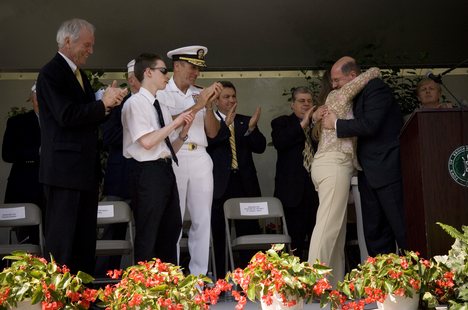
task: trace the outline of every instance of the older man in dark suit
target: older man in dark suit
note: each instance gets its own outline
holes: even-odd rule
[[[368,253],[372,256],[382,253],[396,252],[396,243],[403,249],[407,247],[405,230],[400,158],[400,150],[399,135],[403,122],[399,106],[394,99],[391,89],[380,79],[372,79],[355,98],[353,107],[354,119],[344,120],[338,119],[332,111],[323,119],[323,127],[331,129],[336,129],[337,138],[352,137],[358,137],[357,156],[362,169],[358,174],[358,183],[361,199],[364,232]],[[331,72],[333,88],[340,88],[356,76],[351,74],[353,71],[359,75],[360,69],[353,58],[346,56],[337,61],[333,66]]]
[[[306,142],[306,133],[309,134],[311,126],[311,116],[313,111],[312,92],[306,87],[298,87],[293,91],[291,101],[291,108],[294,112],[289,115],[284,115],[274,119],[271,123],[272,129],[272,138],[273,144],[277,151],[277,157],[274,196],[280,199],[283,205],[289,233],[292,239],[292,249],[296,249],[295,254],[305,260],[307,260],[308,255],[307,251],[308,247],[305,242],[305,239],[310,237],[315,224],[315,220],[318,206],[318,197],[313,185],[311,176],[304,166],[304,160],[303,153]]]
[[[220,129],[215,138],[208,138],[208,151],[213,161],[214,190],[211,223],[215,252],[217,276],[224,277],[225,267],[225,230],[223,204],[228,199],[242,197],[257,197],[261,195],[257,174],[252,155],[254,153],[260,154],[264,152],[266,147],[266,139],[256,126],[260,116],[260,108],[258,108],[252,117],[236,113],[237,99],[235,86],[230,81],[220,81],[223,88],[216,103],[218,108],[216,115],[220,122]],[[259,233],[259,226],[258,221],[236,221],[236,231],[238,235]],[[248,262],[245,256],[251,257],[250,252],[241,257],[242,263]]]
[[[98,183],[100,172],[98,141],[98,124],[104,120],[106,114],[113,107],[120,104],[127,91],[112,87],[107,88],[101,100],[96,101],[93,90],[85,74],[80,69],[93,52],[94,40],[94,26],[82,19],[74,19],[63,22],[57,33],[58,53],[40,71],[37,83],[37,91],[40,110],[41,134],[42,141],[39,180],[43,183],[47,203],[45,227],[46,253],[51,253],[59,264],[67,264],[74,273],[80,270],[90,273],[94,271],[98,193]]]

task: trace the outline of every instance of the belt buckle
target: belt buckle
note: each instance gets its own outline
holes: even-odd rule
[[[197,148],[197,144],[193,143],[188,143],[188,150],[191,151],[196,150]]]

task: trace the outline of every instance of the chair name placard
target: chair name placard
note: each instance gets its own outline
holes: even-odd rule
[[[267,215],[269,214],[268,207],[268,203],[266,202],[248,202],[246,203],[239,203],[240,207],[240,214],[243,216],[252,216]]]
[[[97,217],[100,218],[110,218],[114,217],[114,205],[100,205],[98,206]]]
[[[24,205],[20,207],[8,208],[0,208],[0,220],[9,220],[22,219],[26,218],[25,209]]]

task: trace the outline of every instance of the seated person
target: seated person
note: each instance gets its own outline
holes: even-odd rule
[[[451,108],[453,104],[446,102],[441,102],[441,96],[442,94],[441,85],[432,80],[428,78],[423,78],[417,85],[416,90],[416,94],[419,101],[421,105],[420,108]]]

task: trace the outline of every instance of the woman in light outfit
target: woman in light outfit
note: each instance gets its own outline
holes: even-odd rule
[[[332,285],[344,278],[344,249],[346,233],[346,212],[351,178],[355,168],[360,169],[356,156],[356,138],[337,138],[335,130],[322,129],[319,122],[313,129],[320,138],[317,152],[314,157],[312,164],[312,177],[315,187],[318,192],[320,204],[317,213],[317,218],[311,239],[308,262],[314,263],[317,259],[333,268],[333,276]],[[380,77],[380,72],[378,68],[372,68],[358,76],[340,88],[332,91],[328,95],[324,107],[317,110],[314,114],[314,119],[319,119],[328,110],[334,111],[339,118],[349,119],[353,118],[352,107],[352,100],[364,87],[371,79]]]

